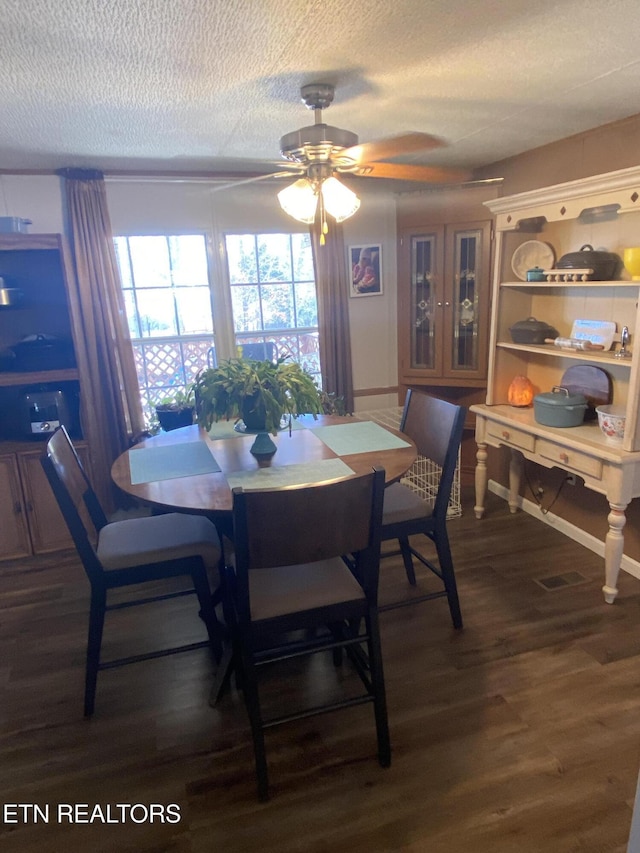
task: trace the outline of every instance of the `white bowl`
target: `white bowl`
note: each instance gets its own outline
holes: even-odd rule
[[[608,405],[596,407],[599,427],[608,442],[614,444],[621,444],[624,436],[626,415],[624,406]]]

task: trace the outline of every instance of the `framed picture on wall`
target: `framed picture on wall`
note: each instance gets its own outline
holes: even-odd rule
[[[359,297],[379,295],[383,294],[383,288],[381,276],[381,244],[369,244],[348,247],[348,257],[350,288],[350,297]]]

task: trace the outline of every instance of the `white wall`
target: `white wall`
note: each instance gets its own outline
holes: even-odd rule
[[[275,197],[278,188],[274,183],[262,182],[226,190],[217,190],[209,183],[202,181],[174,181],[109,179],[107,183],[108,203],[114,234],[137,234],[205,232],[210,235],[213,254],[221,259],[220,243],[225,232],[243,230],[285,231],[305,230],[306,226],[296,222],[282,212]],[[358,186],[362,202],[359,212],[344,224],[345,245],[381,244],[382,295],[349,299],[354,390],[395,388],[397,384],[396,297],[396,251],[395,196]],[[0,179],[0,214],[32,219],[31,233],[55,233],[63,231],[62,184],[56,176],[2,175]],[[355,407],[359,410],[397,405],[397,394],[393,393],[357,398]],[[221,275],[224,266],[217,263],[215,275]]]
[[[61,179],[55,176],[0,175],[0,209],[3,216],[18,217],[31,220],[33,224],[30,228],[30,233],[62,233],[64,220],[62,202]]]

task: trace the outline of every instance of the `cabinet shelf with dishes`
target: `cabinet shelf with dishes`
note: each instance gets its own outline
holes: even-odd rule
[[[487,446],[510,451],[508,501],[512,513],[520,507],[524,459],[546,468],[558,468],[581,478],[587,488],[606,496],[609,506],[605,543],[605,601],[612,603],[617,593],[616,583],[624,548],[625,509],[631,500],[640,495],[640,315],[639,306],[640,286],[621,265],[625,248],[640,245],[640,166],[513,195],[486,202],[495,217],[496,237],[486,403],[471,407],[476,417],[476,517],[482,518],[487,481]],[[599,369],[608,375],[613,403],[623,409],[626,420],[623,440],[617,443],[604,435],[594,420],[570,428],[540,424],[532,407],[522,409],[509,405],[509,386],[517,375],[527,377],[537,394],[547,392],[560,385],[567,368],[580,365]],[[597,252],[612,253],[620,258],[619,279],[609,280],[561,280],[551,275],[544,281],[514,281],[514,276],[525,277],[513,265],[515,252],[526,242],[538,240],[550,247],[556,259],[572,254],[581,255],[588,243]],[[616,329],[614,342],[604,350],[584,351],[549,344],[514,341],[510,329],[533,317],[543,326],[558,332],[547,337],[569,338],[576,321]],[[626,326],[630,339],[621,358],[621,334]]]
[[[488,406],[506,404],[509,385],[515,375],[525,375],[532,383],[537,394],[560,384],[567,366],[579,364],[598,366],[610,376],[613,402],[626,410],[626,426],[622,451],[640,451],[640,424],[637,411],[640,398],[640,346],[640,313],[638,309],[640,281],[633,281],[620,262],[620,279],[601,281],[514,281],[512,258],[522,244],[536,238],[552,248],[557,258],[584,244],[602,246],[622,259],[624,248],[640,243],[640,169],[634,168],[491,201],[487,204],[496,215],[496,260],[494,273],[487,401]],[[615,323],[616,335],[612,348],[602,351],[571,350],[549,344],[531,344],[514,341],[510,332],[511,326],[528,318],[534,318],[554,328],[558,337],[570,337],[573,323],[578,319]],[[621,332],[625,326],[629,330],[631,344],[626,346],[626,357],[619,357]],[[598,428],[594,423],[595,440],[599,441]]]

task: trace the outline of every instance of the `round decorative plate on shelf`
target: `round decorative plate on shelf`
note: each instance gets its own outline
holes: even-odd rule
[[[555,253],[552,247],[547,243],[535,240],[531,240],[523,243],[516,249],[512,257],[511,266],[514,273],[520,280],[527,281],[527,272],[535,267],[538,267],[544,270],[553,269],[555,262]]]

